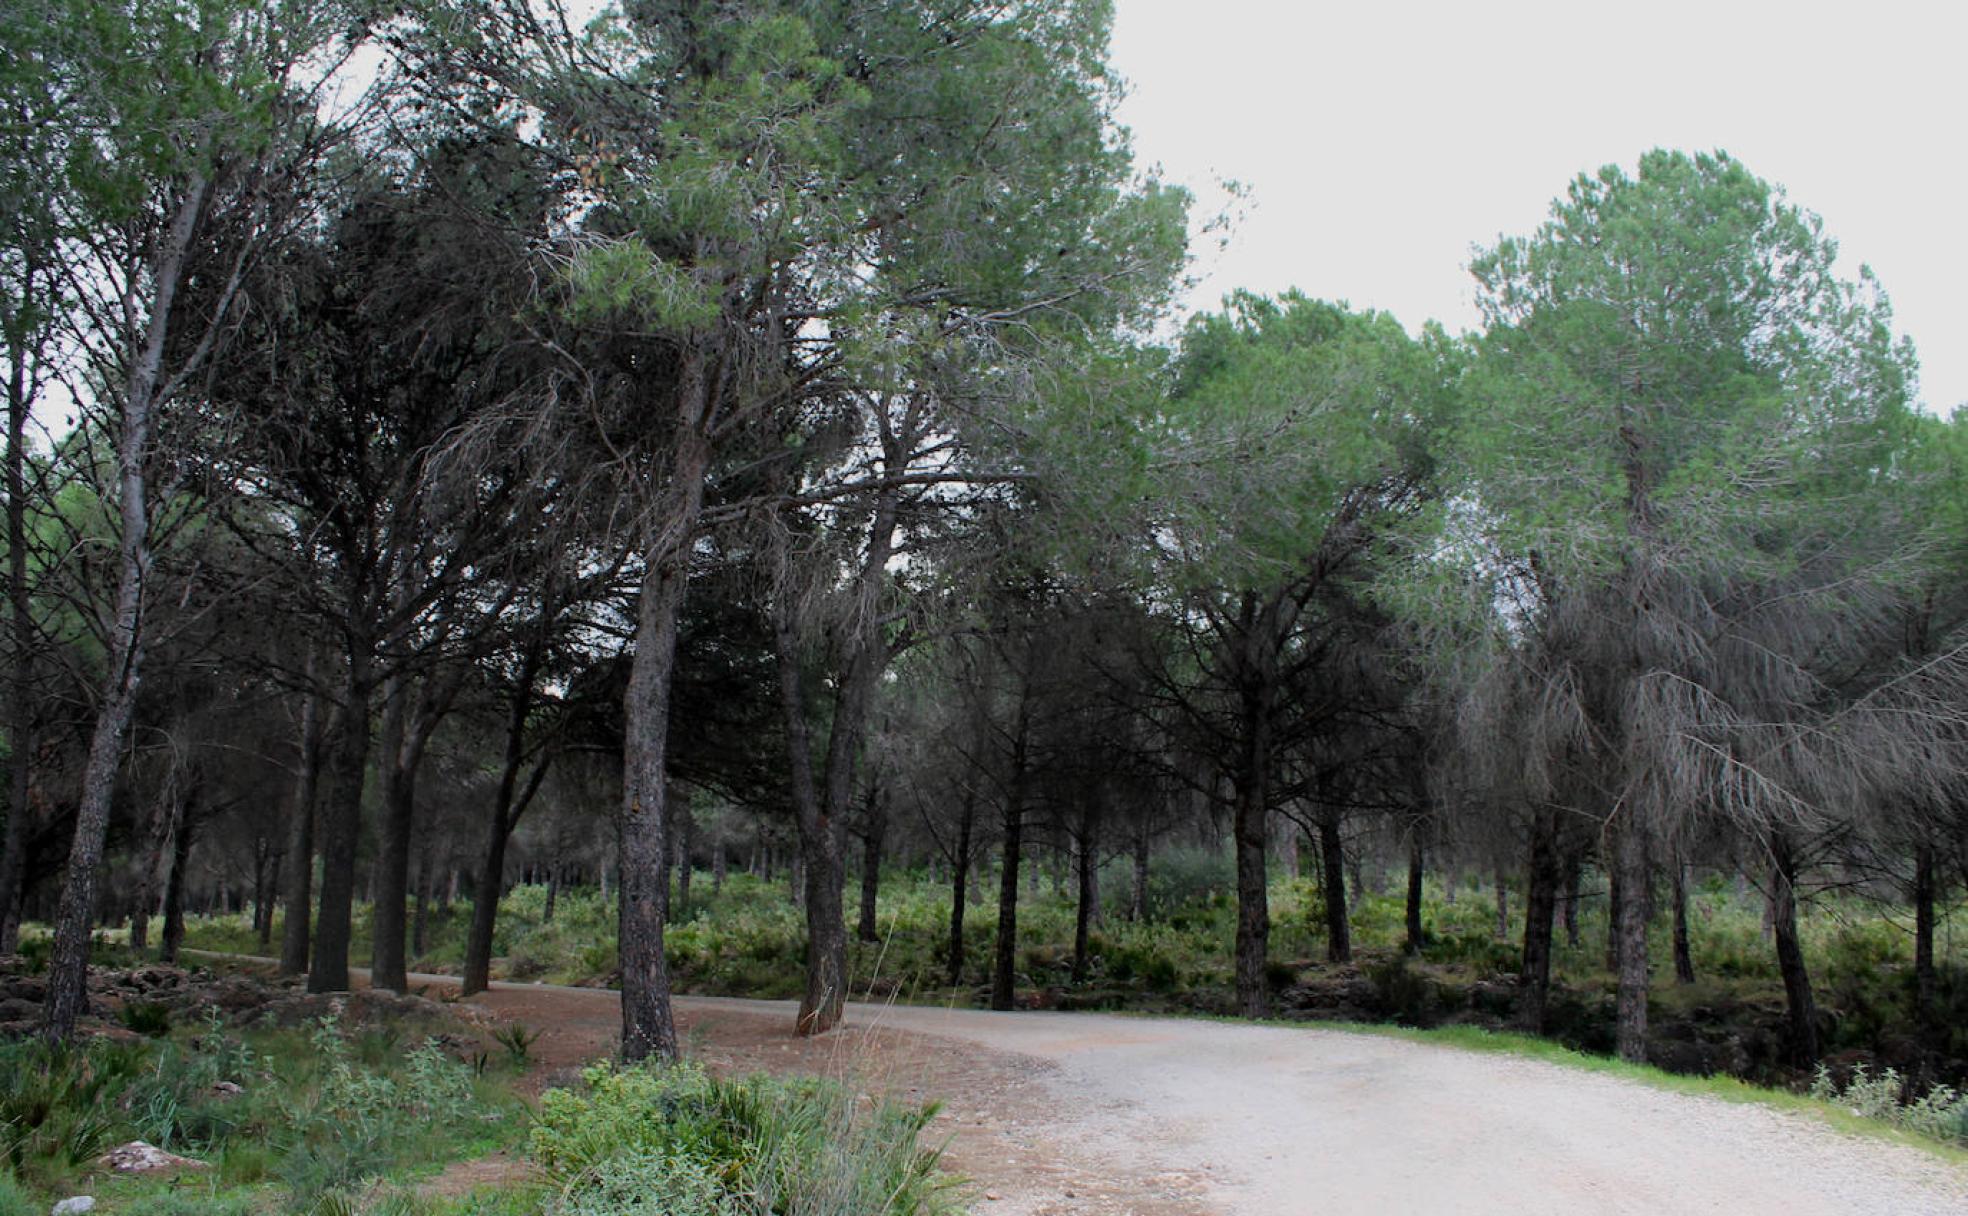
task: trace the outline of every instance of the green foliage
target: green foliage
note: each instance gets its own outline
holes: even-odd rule
[[[170,1012],[167,1006],[152,1002],[131,1002],[118,1010],[118,1018],[124,1027],[136,1033],[152,1037],[161,1037],[169,1033],[171,1027]]]
[[[1862,1064],[1854,1066],[1841,1086],[1831,1070],[1820,1064],[1810,1091],[1813,1098],[1846,1106],[1857,1116],[1887,1122],[1936,1139],[1968,1145],[1968,1096],[1947,1085],[1934,1085],[1917,1101],[1906,1101],[1909,1082],[1891,1067],[1873,1074]]]
[[[865,1104],[840,1086],[813,1079],[721,1081],[688,1064],[618,1069],[603,1065],[587,1070],[580,1090],[555,1090],[543,1095],[531,1141],[534,1157],[564,1196],[559,1211],[590,1216],[618,1213],[676,1216],[900,1216],[946,1210],[945,1185],[936,1174],[937,1151],[919,1147],[918,1139],[934,1108],[905,1108],[889,1103]]]

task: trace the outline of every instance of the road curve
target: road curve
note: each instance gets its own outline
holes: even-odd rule
[[[1014,1086],[980,1096],[935,1092],[972,1074],[923,1069],[928,1095],[970,1099],[952,1132],[961,1147],[971,1125],[993,1124],[992,1154],[1016,1144],[1070,1163],[1065,1171],[998,1163],[971,1151],[967,1165],[986,1194],[976,1210],[989,1216],[1050,1216],[1084,1212],[1219,1213],[1228,1216],[1442,1213],[1458,1216],[1727,1213],[1736,1216],[1968,1216],[1968,1171],[1906,1146],[1842,1134],[1800,1114],[1657,1090],[1634,1082],[1533,1060],[1343,1031],[1162,1018],[850,1004],[846,1026],[865,1030],[862,1051],[886,1034],[951,1043],[951,1053],[1018,1061]],[[619,997],[607,990],[498,982],[486,1002],[493,1016],[522,1016],[574,1053],[605,1054],[619,1025]],[[794,1003],[680,996],[679,1017],[715,1040],[718,1025],[791,1027]],[[454,977],[418,975],[418,984],[455,985]]]
[[[956,1039],[987,1049],[1035,1057],[1056,1067],[1039,1072],[1053,1133],[1094,1158],[1129,1162],[1133,1172],[1201,1177],[1207,1208],[1237,1216],[1298,1216],[1309,1213],[1434,1213],[1575,1216],[1582,1213],[1767,1213],[1773,1216],[1958,1216],[1968,1215],[1968,1173],[1911,1148],[1842,1134],[1801,1115],[1667,1092],[1632,1082],[1537,1061],[1341,1031],[1091,1014],[851,1006],[848,1021]],[[791,1004],[685,999],[685,1008],[765,1009],[790,1019]]]

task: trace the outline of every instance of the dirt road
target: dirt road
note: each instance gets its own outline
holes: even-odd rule
[[[1963,1216],[1968,1213],[1968,1174],[1909,1148],[1841,1135],[1798,1115],[1679,1095],[1544,1063],[1343,1032],[1098,1015],[851,1006],[845,1030],[815,1041],[790,1037],[791,1003],[680,997],[676,1005],[687,1052],[719,1069],[828,1072],[864,1089],[944,1102],[936,1128],[950,1137],[949,1162],[975,1182],[977,1212],[992,1216],[1410,1213],[1498,1214],[1717,1213],[1798,1216]],[[620,1021],[614,992],[502,984],[477,1002],[486,1017],[521,1020],[544,1033],[535,1050],[549,1066],[570,1066],[612,1050]]]

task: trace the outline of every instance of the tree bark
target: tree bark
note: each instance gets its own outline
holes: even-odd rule
[[[159,401],[167,335],[186,259],[209,193],[207,179],[194,175],[178,201],[163,248],[151,270],[152,293],[143,345],[131,360],[120,399],[120,429],[116,445],[120,531],[117,564],[117,589],[106,654],[103,692],[89,747],[65,879],[57,913],[44,1010],[44,1034],[51,1042],[67,1042],[85,1005],[87,958],[103,852],[122,751],[141,683],[144,654],[143,589],[151,566],[145,465]]]
[[[699,525],[711,451],[710,352],[702,341],[691,341],[682,353],[676,395],[679,415],[666,499],[647,545],[625,709],[624,810],[617,823],[620,866],[618,937],[622,978],[622,1054],[630,1063],[652,1057],[674,1061],[678,1053],[664,940],[668,887],[666,870],[669,718],[680,610],[686,594],[692,543]]]
[[[372,905],[371,985],[376,988],[405,993],[408,987],[405,953],[408,852],[413,824],[413,768],[406,760],[411,704],[416,694],[414,682],[394,674],[383,682],[381,723],[378,734],[376,766],[379,802],[382,808],[378,855],[373,881],[375,895]]]
[[[1342,963],[1351,961],[1350,923],[1339,807],[1323,800],[1319,808],[1318,827],[1325,924],[1327,943],[1326,955],[1329,962]]]
[[[690,814],[687,797],[676,796],[672,818],[672,858],[676,876],[676,892],[678,916],[686,916],[690,903],[690,893],[693,875],[692,852],[694,845],[694,821]]]
[[[349,965],[358,850],[361,830],[363,791],[371,739],[370,708],[374,685],[371,672],[371,653],[366,639],[356,638],[350,648],[348,670],[339,721],[340,728],[330,772],[330,794],[322,808],[322,880],[307,987],[310,993],[341,992],[350,989]]]
[[[505,744],[499,784],[493,801],[468,935],[460,992],[467,997],[487,990],[499,902],[503,890],[506,851],[513,827],[545,777],[552,755],[541,756],[527,782],[524,795],[519,793],[519,776],[524,763],[525,729],[532,707],[545,642],[544,630],[522,654],[507,718]]]
[[[415,886],[411,934],[411,953],[414,958],[422,958],[426,951],[429,911],[435,881],[434,844],[431,833],[427,828],[419,857]]]
[[[1583,860],[1579,853],[1575,850],[1570,852],[1564,866],[1564,876],[1562,918],[1567,944],[1570,948],[1577,949],[1581,943],[1578,909],[1581,889]]]
[[[965,916],[972,858],[972,836],[975,808],[975,793],[967,789],[961,803],[957,843],[951,861],[952,894],[948,940],[948,981],[951,986],[961,985],[965,953]]]
[[[1133,877],[1130,899],[1128,920],[1138,923],[1144,922],[1147,917],[1150,851],[1150,831],[1145,819],[1137,825],[1133,840]]]
[[[1556,836],[1555,812],[1547,809],[1535,813],[1532,827],[1525,907],[1525,923],[1520,976],[1523,996],[1519,1012],[1526,1028],[1533,1034],[1543,1033],[1549,994],[1555,916],[1561,879]]]
[[[157,881],[162,876],[170,849],[180,828],[183,815],[182,789],[176,763],[172,761],[159,782],[154,799],[143,852],[133,886],[129,939],[133,950],[142,951],[149,947],[149,920],[158,903]]]
[[[1783,830],[1774,830],[1768,840],[1772,859],[1771,903],[1774,910],[1773,931],[1779,967],[1785,988],[1791,1062],[1802,1069],[1816,1065],[1821,1053],[1814,996],[1798,933],[1796,913],[1795,885],[1799,870],[1793,844]]]
[[[30,412],[29,342],[17,339],[9,341],[8,428],[5,474],[7,545],[8,672],[5,734],[9,744],[9,769],[4,827],[0,834],[0,957],[16,953],[30,809],[31,768],[35,745],[33,698],[36,645],[28,561],[26,478],[27,453],[25,431]],[[24,254],[24,274],[30,281],[37,275],[30,254]]]
[[[1688,900],[1685,863],[1677,859],[1671,864],[1672,934],[1673,959],[1677,983],[1685,985],[1695,983],[1696,974],[1692,960],[1689,931]]]
[[[878,904],[883,849],[887,828],[887,813],[885,803],[876,790],[871,788],[867,798],[861,869],[860,894],[857,936],[864,942],[879,941]]]
[[[1648,929],[1649,842],[1646,831],[1629,817],[1614,826],[1615,871],[1617,878],[1617,899],[1613,919],[1617,943],[1617,1052],[1621,1058],[1633,1063],[1646,1063],[1649,983]]]
[[[1506,941],[1509,937],[1509,907],[1507,874],[1500,868],[1494,873],[1494,888],[1496,911],[1495,938],[1499,941]]]
[[[1937,889],[1934,849],[1924,842],[1916,846],[1913,897],[1915,909],[1915,946],[1914,953],[1915,1013],[1922,1023],[1931,1025],[1935,1021],[1937,982],[1935,947]]]
[[[1077,899],[1074,950],[1071,975],[1074,983],[1084,983],[1089,970],[1090,929],[1096,915],[1099,901],[1098,878],[1099,833],[1102,819],[1104,787],[1102,793],[1082,804],[1077,839]]]
[[[300,723],[298,765],[290,819],[282,897],[285,909],[279,970],[281,975],[300,975],[308,970],[313,869],[314,828],[323,739],[319,695],[313,690],[303,694]],[[311,684],[315,666],[311,657],[307,668]]]
[[[1404,952],[1410,955],[1420,955],[1424,944],[1425,932],[1423,921],[1424,868],[1425,856],[1420,831],[1418,827],[1409,834],[1408,874],[1405,907],[1405,929]]]
[[[187,808],[180,812],[180,822],[173,841],[170,870],[166,881],[163,910],[163,924],[159,957],[161,962],[175,965],[178,961],[185,930],[184,919],[185,887],[196,822]]]
[[[1002,815],[1003,831],[999,910],[990,1008],[1002,1011],[1015,1009],[1015,989],[1018,905],[1027,758],[1029,691],[1022,689],[1013,737],[1012,770]]]

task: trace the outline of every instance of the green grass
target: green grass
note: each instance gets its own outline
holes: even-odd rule
[[[235,1032],[216,1020],[151,1040],[125,1043],[99,1039],[56,1050],[34,1040],[0,1044],[0,1179],[0,1214],[13,1196],[29,1196],[37,1212],[67,1194],[91,1193],[102,1213],[313,1213],[365,1194],[379,1178],[402,1177],[518,1143],[526,1119],[505,1075],[480,1076],[429,1041],[407,1041],[401,1032],[346,1033],[330,1020],[305,1030]],[[106,1149],[137,1138],[211,1166],[169,1178],[99,1175],[92,1162]],[[236,1097],[217,1092],[219,1081],[243,1087]]]

